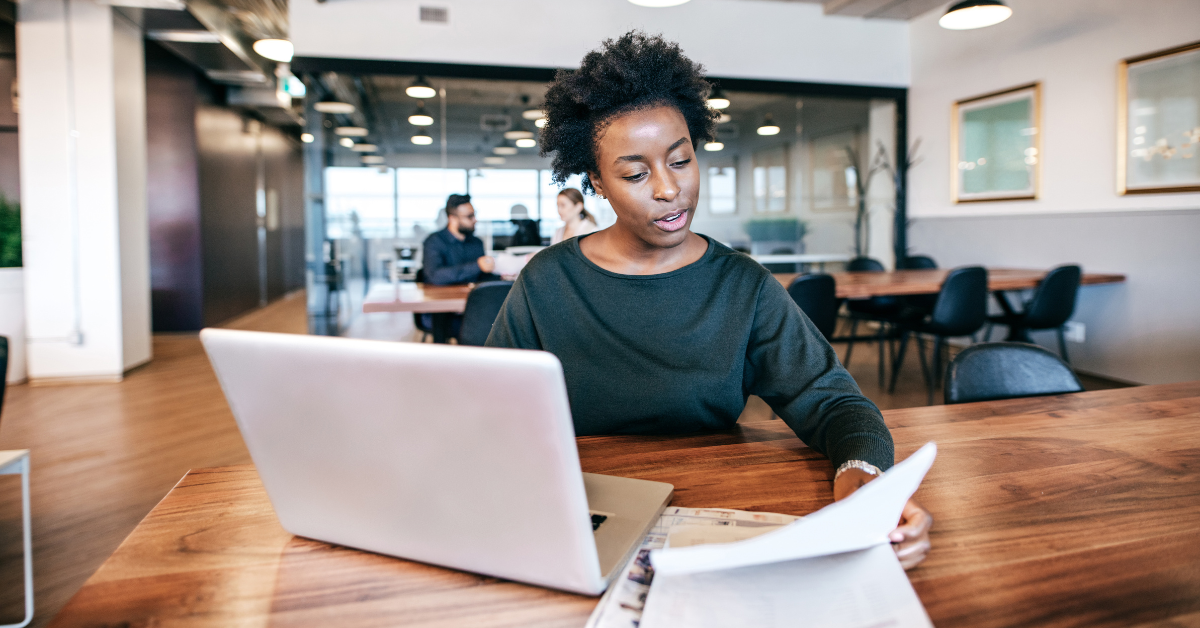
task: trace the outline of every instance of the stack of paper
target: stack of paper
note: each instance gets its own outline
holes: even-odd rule
[[[652,551],[653,579],[640,620],[639,628],[752,626],[927,627],[932,625],[889,544],[888,534],[896,527],[904,506],[920,484],[936,455],[936,446],[931,443],[845,499],[790,524],[750,538],[713,530],[696,531],[672,530],[664,549]]]

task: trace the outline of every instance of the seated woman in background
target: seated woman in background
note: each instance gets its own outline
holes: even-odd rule
[[[634,31],[586,55],[578,72],[560,72],[546,94],[547,123],[541,136],[543,156],[553,152],[553,177],[560,184],[573,174],[583,174],[583,188],[609,200],[618,218],[613,226],[550,248],[533,257],[515,282],[487,341],[488,346],[547,350],[562,362],[576,434],[664,434],[733,428],[750,394],[761,396],[807,445],[831,458],[834,466],[833,496],[842,499],[894,464],[893,441],[877,407],[863,395],[830,346],[771,274],[754,260],[689,229],[699,201],[700,174],[694,154],[700,140],[712,141],[718,113],[705,104],[710,88],[701,67],[684,56],[678,45]],[[911,499],[890,539],[906,569],[922,561],[929,550],[930,515]]]
[[[572,188],[564,188],[557,197],[557,211],[565,224],[554,232],[551,241],[552,245],[570,238],[595,232],[599,230],[596,220],[585,208],[583,195],[579,190]]]

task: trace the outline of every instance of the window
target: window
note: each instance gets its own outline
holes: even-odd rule
[[[787,183],[786,152],[784,146],[759,152],[753,154],[754,171],[755,199],[756,210],[762,212],[781,212],[787,210]]]
[[[511,210],[514,205],[521,204],[526,207],[530,219],[538,219],[538,184],[539,170],[500,169],[471,170],[470,179],[470,192],[478,221],[507,221],[511,219]]]
[[[441,213],[444,209],[449,195],[468,193],[466,170],[458,169],[424,168],[396,168],[396,175],[400,237],[407,238],[423,239],[427,234],[437,230],[443,223]]]
[[[331,167],[325,169],[326,213],[326,238],[346,238],[358,236],[368,238],[396,237],[395,181],[392,170],[385,168]]]
[[[736,167],[709,167],[709,184],[708,195],[710,210],[712,214],[721,214],[734,213],[736,209]]]

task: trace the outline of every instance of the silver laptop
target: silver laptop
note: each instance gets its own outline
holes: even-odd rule
[[[672,498],[671,484],[582,473],[561,365],[547,352],[369,341],[325,337],[206,329],[200,335],[282,527],[293,534],[331,543],[482,574],[591,595],[602,593]]]

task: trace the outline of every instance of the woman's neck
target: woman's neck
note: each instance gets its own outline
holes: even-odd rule
[[[650,275],[671,272],[699,260],[708,249],[708,242],[702,237],[689,231],[687,238],[677,246],[665,248],[648,243],[622,228],[619,222],[614,226],[595,233],[579,241],[580,248],[586,258],[602,268],[614,273],[630,275]]]

